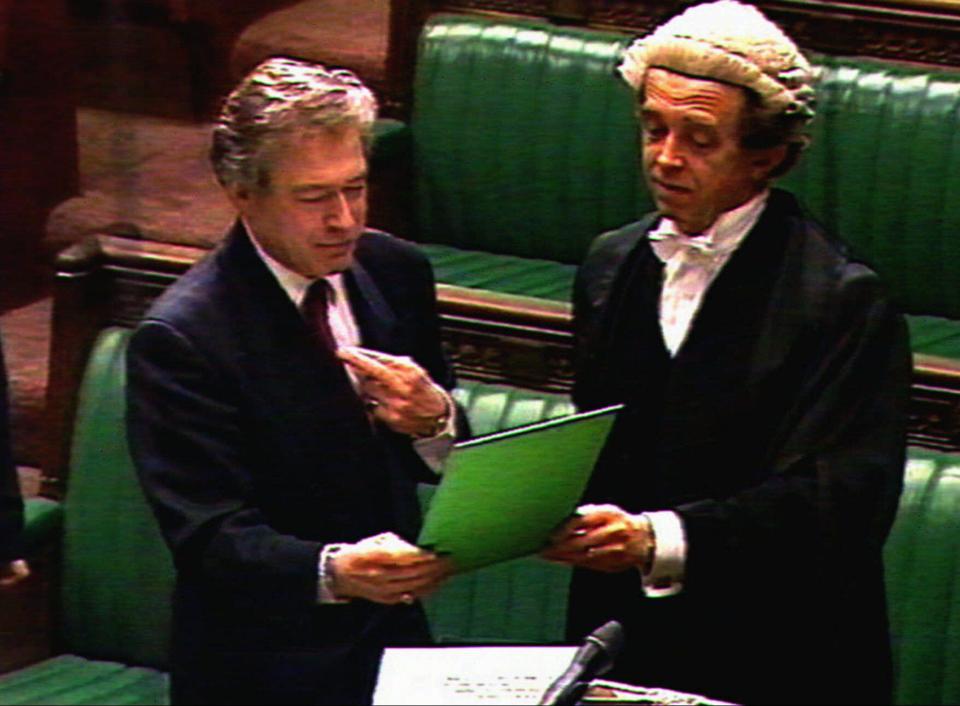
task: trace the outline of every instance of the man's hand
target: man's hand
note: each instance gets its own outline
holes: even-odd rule
[[[400,357],[358,347],[341,347],[337,353],[339,358],[352,368],[358,376],[362,395],[370,408],[372,415],[396,432],[418,437],[430,436],[436,433],[439,423],[450,413],[447,395],[434,383],[423,369],[408,357]]]
[[[392,533],[385,533],[362,540],[341,550],[331,558],[331,587],[337,598],[361,598],[378,603],[387,604],[409,603],[428,594],[438,587],[451,573],[451,565],[446,559],[416,547]]]
[[[30,570],[26,561],[22,560],[15,560],[15,561],[4,563],[0,563],[0,588],[8,588],[24,580],[30,576]]]
[[[654,546],[654,539],[649,522],[640,516],[627,513],[616,505],[605,504],[601,505],[584,505],[577,509],[577,516],[570,520],[554,534],[551,545],[541,553],[546,559],[604,572],[617,572],[632,568],[648,569]]]

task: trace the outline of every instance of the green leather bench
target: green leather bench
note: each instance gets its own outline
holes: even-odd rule
[[[124,410],[124,352],[129,330],[118,328],[103,331],[88,363],[75,426],[68,491],[64,505],[60,602],[59,656],[0,677],[0,704],[81,703],[163,704],[168,701],[168,680],[164,671],[169,619],[168,597],[173,578],[172,564],[137,484],[122,431]],[[960,457],[912,449],[898,520],[886,549],[892,624],[898,667],[897,703],[955,703],[960,701]],[[562,641],[569,571],[534,558],[518,560],[455,578],[426,603],[434,636],[442,643],[554,643]],[[478,434],[570,413],[573,409],[566,397],[464,381],[455,393],[465,407]]]
[[[429,20],[420,38],[411,121],[415,207],[408,233],[426,249],[442,283],[568,302],[575,268],[595,235],[633,220],[652,206],[636,165],[636,125],[630,91],[615,75],[620,53],[631,38],[616,33],[555,26],[531,20],[439,15]],[[869,59],[849,59],[814,57],[823,71],[811,150],[784,182],[828,228],[842,236],[859,256],[875,266],[909,319],[915,351],[960,360],[960,139],[960,73]]]

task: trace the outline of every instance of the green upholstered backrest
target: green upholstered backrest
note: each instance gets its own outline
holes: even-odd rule
[[[904,489],[894,527],[885,547],[886,580],[895,663],[895,702],[899,704],[960,704],[960,457],[912,448],[906,471]]]
[[[413,127],[418,199],[417,240],[477,250],[577,263],[594,235],[628,221],[650,206],[640,195],[635,148],[636,132],[628,87],[613,77],[626,36],[525,22],[440,15],[429,21],[422,35],[415,83]]]
[[[818,90],[818,115],[811,127],[812,145],[795,170],[782,183],[797,194],[810,211],[876,269],[905,312],[960,318],[960,72],[940,71],[876,60],[818,57],[822,75]]]
[[[433,18],[422,33],[415,86],[413,125],[418,215],[415,240],[466,249],[570,263],[579,263],[590,241],[600,232],[624,224],[652,207],[637,166],[636,124],[630,91],[614,71],[627,38],[622,34],[557,27],[532,21],[441,15]],[[814,57],[823,72],[811,149],[782,184],[795,192],[827,228],[851,244],[856,254],[876,268],[905,312],[960,319],[960,73],[876,60]],[[522,273],[512,273],[513,288],[492,282],[490,288],[526,293]],[[460,264],[456,281],[470,277],[469,262]],[[568,272],[556,271],[554,279],[569,279]],[[568,283],[562,281],[556,291],[568,291]]]
[[[125,350],[130,330],[117,328],[105,330],[98,339],[91,354],[80,393],[71,454],[69,483],[65,503],[62,592],[62,635],[64,651],[91,658],[113,660],[129,664],[162,667],[167,655],[173,570],[171,560],[139,486],[125,440]]]

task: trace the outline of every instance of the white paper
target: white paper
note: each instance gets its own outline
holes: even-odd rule
[[[577,647],[510,647],[389,648],[385,650],[373,699],[375,706],[441,705],[502,704],[536,704],[549,685],[569,666]]]

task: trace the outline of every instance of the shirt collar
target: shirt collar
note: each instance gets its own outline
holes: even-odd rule
[[[285,266],[267,253],[260,244],[254,232],[247,221],[241,217],[242,222],[258,255],[276,279],[281,287],[298,309],[300,308],[307,291],[313,280],[298,273]],[[334,293],[334,302],[345,296],[344,285],[342,273],[334,273],[323,278],[330,283]]]
[[[721,214],[711,226],[701,234],[693,236],[682,233],[674,221],[665,217],[661,218],[657,226],[647,235],[658,258],[665,263],[679,252],[692,251],[709,258],[714,258],[728,255],[734,251],[757,222],[765,206],[769,196],[769,190],[765,189],[742,205]]]

